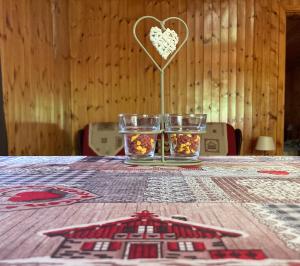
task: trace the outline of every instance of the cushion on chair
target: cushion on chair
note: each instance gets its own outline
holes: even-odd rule
[[[83,130],[82,143],[82,155],[90,156],[105,155],[124,155],[124,150],[122,141],[122,137],[118,131],[118,125],[115,123],[106,123],[94,123],[87,125]]]
[[[236,144],[235,133],[234,129],[231,125],[224,123],[207,123],[206,134],[201,135],[201,147],[200,154],[205,156],[206,155],[237,155]]]

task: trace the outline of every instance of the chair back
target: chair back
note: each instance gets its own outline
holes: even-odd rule
[[[105,156],[124,155],[124,150],[122,141],[122,137],[119,133],[118,124],[109,122],[104,122],[100,123],[92,123],[86,126],[81,133],[79,131],[81,142],[81,154],[87,156]]]
[[[238,152],[236,142],[236,137],[234,128],[230,124],[224,123],[214,123],[212,122],[207,124],[206,134],[203,134],[201,138],[201,148],[200,152],[201,156],[207,156],[211,155],[218,156],[234,155],[238,155]]]

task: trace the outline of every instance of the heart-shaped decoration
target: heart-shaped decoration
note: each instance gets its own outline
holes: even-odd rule
[[[166,60],[170,54],[174,52],[176,50],[176,46],[179,40],[177,33],[175,31],[168,28],[163,32],[160,28],[156,27],[152,27],[150,31],[150,41],[151,41],[153,45],[162,57]]]
[[[277,170],[261,170],[257,172],[262,173],[276,175],[289,175],[289,172],[285,171]]]
[[[47,191],[28,191],[26,192],[21,192],[10,198],[9,197],[9,201],[16,202],[37,201],[42,200],[52,200],[62,198],[63,196],[59,194],[54,193]]]
[[[186,42],[188,38],[189,32],[187,25],[183,20],[177,17],[170,17],[165,19],[161,21],[155,17],[151,16],[143,16],[136,21],[133,28],[133,33],[136,40],[141,47],[160,71],[163,72],[165,68],[169,65],[171,61],[180,50]],[[137,26],[141,21],[147,19],[151,19],[160,24],[161,28],[156,27],[152,27],[150,33],[150,39],[155,48],[156,48],[163,58],[166,59],[171,54],[172,54],[164,66],[160,66],[151,55],[145,47],[141,42],[137,36],[136,31]],[[184,39],[176,50],[176,46],[178,43],[179,39],[176,32],[170,29],[165,29],[165,23],[170,20],[176,20],[183,24],[185,28],[185,37]],[[158,48],[158,44],[162,44],[162,46]],[[175,33],[177,37],[177,43],[176,40]],[[151,33],[155,35],[152,37]],[[158,35],[161,33],[160,38]],[[153,37],[153,42],[151,39]],[[175,48],[170,48],[174,46]],[[164,39],[166,40],[161,40]]]

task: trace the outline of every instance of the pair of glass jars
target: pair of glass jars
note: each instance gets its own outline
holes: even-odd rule
[[[169,157],[172,159],[198,159],[200,152],[200,142],[201,134],[206,132],[206,114],[196,114],[180,115],[176,114],[156,115],[119,114],[119,127],[120,131],[124,136],[125,155],[130,159],[133,160],[153,159],[155,155],[155,150],[159,134],[163,134],[166,133],[170,149],[170,153]]]

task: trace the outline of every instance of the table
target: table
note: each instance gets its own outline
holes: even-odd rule
[[[202,265],[300,265],[300,157],[203,157],[200,167],[137,167],[125,165],[122,157],[57,157],[0,157],[0,265]]]

